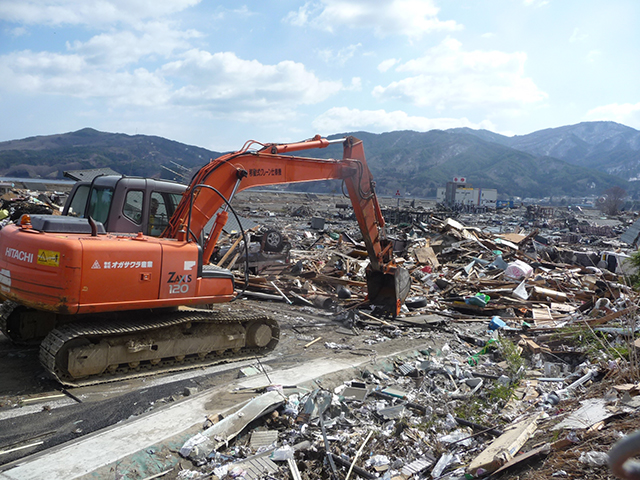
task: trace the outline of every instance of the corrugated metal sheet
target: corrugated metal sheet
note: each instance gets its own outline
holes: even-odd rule
[[[416,368],[413,364],[409,363],[405,363],[399,367],[400,372],[405,376],[410,374],[416,370]]]
[[[263,478],[265,474],[271,474],[278,471],[278,466],[267,456],[250,459],[245,462],[234,464],[234,466],[239,466],[246,472],[242,478],[249,480],[257,480]]]
[[[223,231],[228,234],[236,233],[240,233],[240,229],[235,217],[230,211],[229,214],[228,219]],[[242,226],[246,233],[250,229],[260,224],[248,219],[241,216],[238,216],[240,220]],[[217,214],[212,216],[208,223],[205,225],[204,231],[208,233],[211,229],[216,218]]]
[[[276,443],[278,438],[278,432],[274,430],[264,431],[257,431],[257,430],[251,433],[250,445],[254,450],[258,450],[261,447],[267,447]]]
[[[228,234],[235,233],[239,233],[240,229],[235,217],[232,213],[230,213],[226,224],[222,231]],[[259,224],[252,220],[245,218],[241,216],[238,216],[240,220],[242,226],[245,232],[254,227]]]
[[[76,181],[93,181],[94,178],[101,175],[120,175],[119,173],[108,167],[104,167],[106,168],[102,168],[79,170],[74,170],[66,171],[62,174],[66,177]]]
[[[405,465],[402,469],[402,475],[413,475],[424,470],[434,464],[434,460],[431,458],[426,457],[426,458],[413,461],[409,465]]]
[[[638,219],[625,233],[621,235],[620,240],[630,245],[634,245],[637,241],[638,237],[640,234],[640,219]]]

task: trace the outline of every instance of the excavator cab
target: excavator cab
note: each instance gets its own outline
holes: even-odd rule
[[[168,224],[187,187],[185,185],[174,182],[136,177],[127,177],[111,175],[97,177],[91,182],[78,182],[71,191],[61,215],[93,219],[103,224],[107,232],[118,233],[135,233],[142,232],[146,235],[159,237]]]

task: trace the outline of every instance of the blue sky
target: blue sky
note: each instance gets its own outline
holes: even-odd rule
[[[156,135],[218,151],[239,149],[247,139],[269,142],[297,141],[313,136],[361,130],[377,133],[406,129],[420,131],[458,127],[482,128],[509,135],[595,120],[612,120],[640,130],[640,3],[636,0],[347,0],[266,0],[249,2],[193,0],[1,0],[0,13],[0,141],[69,132],[88,127],[108,132]]]

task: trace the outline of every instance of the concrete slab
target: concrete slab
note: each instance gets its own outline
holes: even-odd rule
[[[352,370],[370,363],[369,358],[345,357],[320,358],[289,369],[271,371],[267,375],[259,375],[238,380],[232,384],[201,393],[160,410],[154,411],[71,442],[0,467],[0,480],[39,480],[45,478],[64,478],[68,480],[84,478],[105,478],[99,472],[117,472],[127,468],[123,459],[128,458],[132,463],[136,463],[136,457],[146,459],[169,442],[173,447],[181,445],[190,435],[200,430],[207,416],[217,413],[224,413],[251,397],[245,394],[229,399],[229,392],[235,389],[250,389],[262,387],[269,384],[294,385],[303,386],[323,377],[347,371],[345,380],[353,375]],[[150,474],[158,473],[172,466],[157,460],[153,469],[146,471]],[[393,353],[389,357],[414,353],[412,349]],[[226,403],[219,400],[223,396],[227,397]],[[143,469],[137,468],[139,474]]]

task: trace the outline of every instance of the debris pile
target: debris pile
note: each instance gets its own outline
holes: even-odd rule
[[[606,457],[611,444],[637,427],[636,411],[640,404],[640,397],[632,397],[640,388],[624,370],[622,363],[609,361],[594,364],[586,360],[577,365],[555,359],[557,363],[544,360],[545,353],[529,354],[522,347],[526,342],[512,343],[518,338],[498,333],[479,332],[473,336],[459,334],[457,327],[447,334],[454,346],[446,344],[438,351],[425,350],[387,365],[373,364],[359,372],[359,377],[334,387],[320,385],[312,389],[271,385],[256,392],[257,396],[237,411],[211,425],[185,442],[179,453],[193,463],[190,472],[210,478],[366,478],[408,479],[429,478],[463,479],[493,475],[497,478],[546,458],[550,466],[543,465],[538,478],[565,476],[562,469],[607,478]]]
[[[253,413],[240,415],[243,421],[211,426],[185,444],[180,454],[192,461],[191,474],[222,478],[379,478],[392,479],[510,477],[516,470],[534,478],[614,478],[607,466],[608,451],[615,442],[639,427],[636,410],[640,407],[637,326],[638,294],[628,283],[635,271],[629,246],[613,237],[623,231],[620,225],[603,228],[586,221],[582,229],[569,226],[574,211],[560,218],[554,209],[528,209],[526,214],[509,212],[502,215],[479,213],[453,219],[422,211],[398,216],[406,222],[391,229],[398,261],[412,273],[412,291],[398,318],[383,318],[366,303],[366,254],[350,224],[327,218],[328,227],[318,232],[298,222],[278,225],[291,241],[290,262],[250,279],[245,294],[326,311],[340,329],[351,329],[355,336],[350,346],[326,342],[326,350],[353,348],[392,336],[415,335],[425,337],[425,349],[395,361],[393,365],[372,363],[344,384],[311,388],[271,385],[245,406]]]
[[[27,190],[22,190],[14,189],[0,198],[0,220],[17,221],[24,214],[59,214],[64,203],[64,195],[57,193],[52,193],[50,196],[42,192],[34,192]]]
[[[255,397],[221,417],[207,419],[202,431],[187,440],[179,451],[182,469],[175,478],[307,479],[348,478],[399,480],[418,479],[509,478],[526,474],[529,478],[614,478],[608,467],[610,446],[639,428],[640,376],[638,369],[638,294],[632,285],[637,275],[635,248],[619,239],[635,219],[624,216],[603,219],[599,213],[539,206],[495,211],[468,208],[449,211],[421,207],[384,208],[395,258],[411,275],[411,292],[397,317],[383,315],[368,304],[366,286],[367,254],[348,206],[314,197],[307,203],[277,207],[253,201],[243,211],[259,223],[241,233],[225,232],[213,262],[236,273],[236,286],[243,297],[287,304],[290,309],[320,313],[329,327],[344,334],[344,342],[324,341],[321,336],[306,336],[304,346],[371,356],[370,364],[353,372],[351,380],[335,384],[317,381],[315,385],[268,385],[255,391]],[[376,362],[376,345],[391,339],[424,339],[424,347],[388,362]],[[58,210],[53,202],[23,194],[5,199],[2,208],[11,219],[40,208]],[[267,376],[260,364],[253,374]]]

